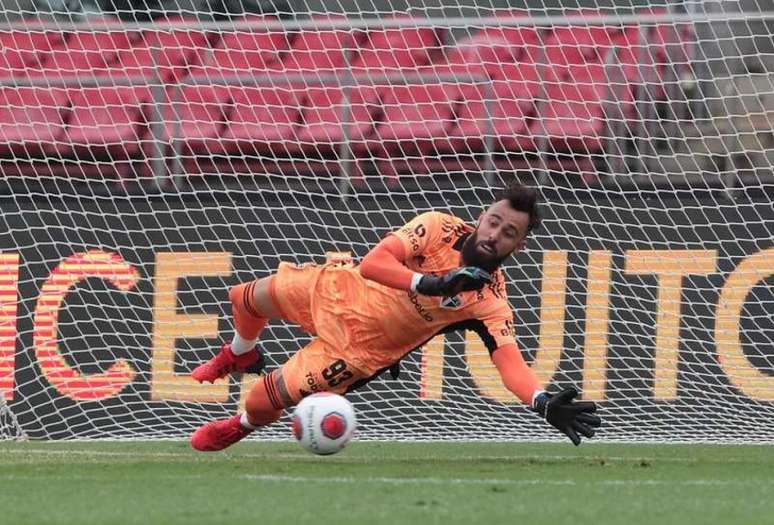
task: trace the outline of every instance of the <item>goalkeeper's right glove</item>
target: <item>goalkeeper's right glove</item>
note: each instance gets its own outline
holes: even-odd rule
[[[574,402],[573,399],[579,394],[575,388],[568,388],[554,395],[543,392],[537,395],[533,402],[533,409],[539,414],[545,418],[547,422],[569,437],[573,444],[577,446],[582,442],[579,433],[588,438],[594,437],[596,427],[602,425],[599,417],[593,414],[597,410],[594,402]]]
[[[442,276],[438,277],[430,275],[423,275],[415,287],[415,291],[422,295],[452,297],[461,292],[479,290],[491,282],[492,277],[489,273],[482,269],[477,267],[463,267],[451,271]]]

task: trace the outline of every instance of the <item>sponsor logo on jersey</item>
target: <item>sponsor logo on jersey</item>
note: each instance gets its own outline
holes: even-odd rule
[[[431,314],[427,310],[424,305],[419,302],[419,296],[414,292],[408,292],[408,296],[409,300],[412,304],[419,315],[427,322],[432,322],[433,318]]]
[[[463,235],[466,231],[466,227],[464,223],[456,223],[453,221],[445,218],[441,225],[442,235],[442,242],[449,244],[451,243]]]
[[[418,224],[415,228],[411,229],[410,227],[406,226],[401,229],[401,233],[405,234],[411,246],[411,250],[414,254],[420,250],[420,239],[426,235],[427,231],[426,227],[422,224]]]
[[[442,308],[449,309],[458,309],[462,307],[463,303],[460,297],[458,296],[448,297],[442,298],[440,305]]]
[[[304,390],[303,388],[299,388],[299,392],[302,397],[306,397],[311,394],[322,391],[322,389],[316,380],[312,372],[308,372],[305,377],[306,386],[310,387],[310,391]]]

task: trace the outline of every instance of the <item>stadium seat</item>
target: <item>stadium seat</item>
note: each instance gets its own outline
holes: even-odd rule
[[[365,143],[353,145],[357,156],[370,155],[380,159],[390,158],[396,156],[419,155],[432,152],[439,137],[447,137],[454,124],[454,115],[455,105],[443,83],[426,83],[424,84],[398,84],[383,88],[383,119],[377,126],[373,137]]]
[[[65,44],[65,36],[62,32],[45,31],[16,31],[0,32],[0,77],[26,76],[30,70],[40,69],[40,59],[56,48],[63,48]]]
[[[690,61],[690,43],[696,39],[692,24],[684,24],[680,25],[672,24],[660,24],[647,30],[647,40],[655,57],[656,63],[663,64],[686,63]]]
[[[147,132],[147,123],[142,106],[151,100],[151,92],[147,87],[114,86],[86,88],[70,90],[68,95],[71,108],[71,113],[63,143],[59,145],[58,152],[64,156],[71,156],[81,159],[105,159],[116,160],[132,158],[138,155],[142,140]]]
[[[271,59],[279,55],[280,46],[288,41],[284,35],[280,41],[275,34],[259,41],[268,52],[262,54],[251,66],[251,74],[255,77],[263,75],[271,77],[269,83],[263,82],[256,85],[231,86],[227,88],[235,109],[223,138],[222,151],[230,153],[253,155],[271,152],[284,156],[300,152],[302,147],[296,137],[296,132],[301,120],[301,104],[305,100],[313,106],[318,101],[324,105],[325,92],[338,90],[340,94],[332,94],[332,104],[341,99],[340,89],[336,82],[336,76],[343,72],[348,59],[346,55],[356,50],[358,33],[351,30],[328,29],[324,30],[304,29],[295,36],[290,47],[279,62]],[[305,148],[311,146],[312,134],[318,137],[331,113],[327,112],[317,113],[312,108],[308,113],[311,133],[307,133]],[[222,72],[234,68],[226,52],[216,57],[217,62],[213,66]],[[302,80],[296,75],[308,75],[312,80]],[[319,83],[314,82],[315,75],[320,79]],[[342,18],[331,15],[323,18]],[[208,74],[215,74],[211,68]],[[316,93],[311,98],[308,93]]]
[[[490,85],[477,84],[474,89],[466,90],[458,103],[456,125],[449,133],[448,139],[439,141],[437,149],[442,152],[451,152],[463,154],[475,154],[485,152],[487,147],[486,140],[490,137],[492,149],[502,151],[523,151],[534,150],[536,145],[528,129],[528,118],[533,117],[536,110],[536,102],[541,90],[540,78],[537,67],[531,63],[520,63],[501,68]]]
[[[132,41],[139,37],[139,33],[131,32],[78,32],[69,37],[65,48],[54,49],[49,52],[42,61],[42,69],[29,74],[44,76],[48,78],[77,77],[84,77],[106,75],[110,74],[109,69],[117,60],[119,53],[132,48]]]
[[[380,30],[370,32],[366,41],[356,59],[352,61],[351,69],[354,75],[361,75],[366,76],[399,73],[406,68],[414,68],[432,63],[441,53],[442,36],[438,29],[425,27],[405,27]]]
[[[546,100],[538,106],[538,118],[531,127],[533,134],[545,138],[554,152],[573,152],[588,154],[602,150],[603,144],[603,135],[606,124],[604,101],[609,99],[610,86],[604,73],[587,68],[579,70],[574,70],[577,76],[569,81],[550,82],[545,84],[545,92]]]
[[[142,77],[155,80],[158,75],[162,83],[172,83],[179,80],[188,73],[188,66],[190,58],[180,51],[173,48],[167,48],[151,47],[144,39],[141,44],[118,54],[116,67],[110,69],[108,73],[115,76],[136,77]]]
[[[198,64],[202,61],[202,55],[209,47],[207,35],[202,31],[179,28],[163,30],[145,30],[133,46],[118,53],[115,61],[119,68],[119,72],[110,71],[109,74],[123,74],[129,76],[155,77],[159,75],[163,82],[173,82],[180,79],[189,73],[190,66]],[[175,24],[184,24],[191,21],[185,18],[172,17],[155,22],[162,26],[171,26]]]
[[[288,52],[281,62],[281,70],[290,74],[329,74],[341,73],[347,63],[352,61],[351,55],[355,53],[357,46],[359,32],[348,29],[304,29],[296,35]],[[325,19],[336,19],[345,17],[326,16]]]
[[[663,77],[663,68],[658,66],[653,48],[646,42],[639,28],[632,27],[615,36],[614,41],[615,56],[609,61],[613,64],[618,64],[621,69],[621,73],[625,80],[629,84],[636,99],[655,100],[663,99],[666,95]]]
[[[301,113],[295,115],[293,122],[300,121],[302,126],[289,126],[287,121],[283,122],[281,148],[288,153],[303,151],[305,155],[326,154],[335,151],[344,139],[344,126],[341,120],[344,93],[336,78],[348,67],[359,83],[389,74],[397,74],[428,62],[427,45],[439,46],[436,30],[425,28],[410,28],[372,32],[364,43],[361,32],[348,30],[304,30],[297,35],[289,52],[282,62],[278,79],[282,79],[282,73],[319,75],[319,82],[309,81],[301,84],[294,98],[301,106]],[[350,139],[354,141],[364,138],[373,130],[373,118],[382,89],[389,89],[388,83],[380,82],[378,89],[362,86],[352,89],[349,102],[351,106],[350,120],[352,124],[347,131]],[[288,141],[288,130],[294,130],[294,140]]]
[[[22,51],[15,49],[2,48],[0,51],[0,78],[15,77],[21,77],[26,75],[26,69],[30,63],[26,61],[31,59],[31,57],[25,55]]]
[[[221,86],[201,85],[193,85],[182,88],[177,95],[172,94],[172,100],[165,102],[162,111],[164,122],[166,139],[182,142],[187,151],[191,151],[196,154],[208,154],[223,132],[227,124],[231,108],[228,91]]]
[[[270,153],[281,156],[289,155],[288,146],[292,144],[295,151],[297,140],[295,136],[300,117],[300,105],[297,98],[298,92],[288,87],[283,88],[257,86],[233,88],[229,91],[233,106],[228,125],[218,142],[220,150],[215,151],[215,144],[209,148],[213,154],[219,153],[255,156]]]
[[[477,72],[489,75],[490,71],[498,69],[504,64],[511,64],[516,61],[516,57],[520,50],[510,44],[502,35],[490,34],[483,31],[473,36],[461,40],[447,52],[445,64],[453,71],[463,72]]]
[[[500,40],[506,42],[511,46],[514,59],[523,62],[534,62],[541,47],[541,37],[539,31],[533,27],[511,26],[504,26],[500,27],[492,27],[484,28],[472,38],[482,41],[489,40],[496,41]]]
[[[343,119],[345,104],[348,108],[348,118],[347,139],[353,143],[359,143],[372,133],[374,125],[374,115],[378,109],[378,94],[374,88],[369,86],[352,87],[345,102],[344,89],[337,87],[325,87],[319,86],[309,88],[303,98],[302,113],[303,126],[299,130],[297,135],[299,146],[308,155],[323,155],[334,151],[345,140],[345,128]]]
[[[603,63],[613,46],[613,37],[607,28],[594,26],[586,27],[569,26],[555,29],[545,42],[545,54],[544,61],[561,75],[566,73],[568,68],[591,62]]]
[[[30,157],[39,156],[62,141],[65,131],[64,113],[67,103],[65,92],[60,89],[29,87],[11,88],[0,88],[0,156]]]
[[[258,72],[264,71],[275,66],[281,61],[283,53],[288,51],[290,44],[290,40],[287,33],[277,30],[271,31],[253,30],[237,30],[223,35],[219,44],[212,52],[212,59],[205,61],[210,64],[215,64],[225,75],[249,75],[254,69]],[[249,16],[241,20],[250,21],[273,20],[273,18],[260,16]]]

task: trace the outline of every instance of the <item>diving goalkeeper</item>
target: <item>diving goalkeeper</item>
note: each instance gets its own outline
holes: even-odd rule
[[[382,240],[363,259],[358,268],[352,264],[298,265],[282,262],[274,275],[233,287],[229,293],[236,330],[235,338],[210,360],[192,371],[194,380],[213,382],[235,371],[262,369],[264,360],[255,346],[261,332],[271,318],[294,322],[316,338],[289,358],[285,364],[261,377],[249,392],[244,413],[202,425],[191,437],[191,446],[200,451],[219,451],[239,441],[255,430],[279,419],[283,410],[293,406],[310,393],[325,391],[343,394],[367,383],[439,333],[472,329],[482,338],[505,386],[577,445],[583,436],[591,438],[601,422],[594,403],[573,401],[578,392],[570,388],[554,395],[544,392],[516,345],[512,311],[507,300],[504,276],[499,267],[511,254],[524,248],[529,233],[541,223],[536,191],[518,184],[506,188],[472,226],[451,215],[437,212],[423,213]]]

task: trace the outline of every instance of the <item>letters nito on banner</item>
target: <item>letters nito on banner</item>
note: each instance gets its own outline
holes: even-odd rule
[[[27,209],[4,202],[2,208],[6,229],[0,236],[0,390],[22,419],[43,417],[62,418],[58,436],[68,437],[74,417],[98,436],[109,419],[100,414],[135,416],[115,407],[142,406],[143,421],[156,416],[156,410],[171,411],[186,421],[189,406],[238,408],[255,376],[203,386],[190,379],[190,371],[233,333],[228,302],[228,287],[270,273],[280,260],[322,262],[326,251],[352,252],[360,257],[388,231],[401,226],[384,221],[364,234],[362,228],[312,227],[311,232],[263,227],[268,224],[316,224],[302,207],[278,211],[223,209],[211,220],[207,208],[148,203],[138,214],[135,203],[123,210],[95,202],[78,213],[48,209],[59,218],[40,226],[41,203]],[[757,340],[751,336],[766,315],[755,310],[771,299],[770,284],[774,276],[774,244],[760,219],[770,205],[764,202],[747,207],[750,223],[738,219],[747,212],[734,209],[724,224],[721,213],[711,223],[701,214],[678,225],[646,231],[641,224],[623,224],[619,210],[597,209],[582,232],[571,207],[558,207],[523,252],[506,264],[508,291],[516,319],[513,332],[542,383],[575,384],[585,398],[616,406],[666,407],[702,395],[766,404],[774,401],[774,367],[771,354],[753,351]],[[435,337],[404,364],[400,395],[408,407],[439,407],[465,390],[504,419],[519,403],[501,384],[484,344],[471,332]],[[264,333],[272,365],[277,365],[298,348],[299,331],[290,335],[271,329]],[[89,224],[92,216],[117,215],[128,230],[119,233]],[[72,415],[61,408],[90,407]],[[325,242],[308,243],[315,234]],[[408,203],[402,218],[412,217]]]

